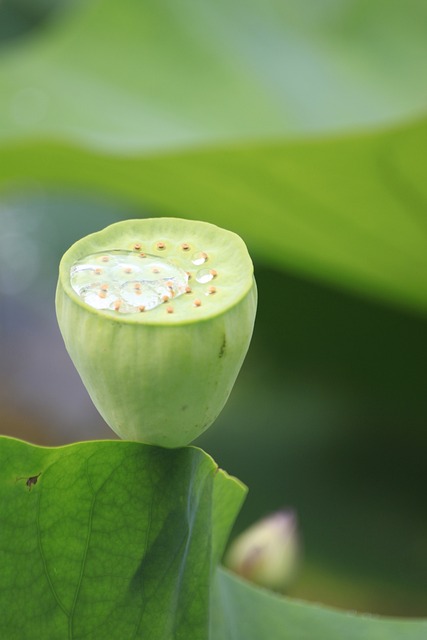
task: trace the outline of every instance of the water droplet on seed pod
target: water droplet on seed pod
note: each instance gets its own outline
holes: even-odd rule
[[[213,273],[208,269],[202,269],[197,272],[196,277],[196,281],[203,284],[210,282],[214,277]]]
[[[192,257],[192,263],[197,266],[199,266],[205,263],[208,259],[208,255],[204,252],[196,252]]]
[[[146,254],[146,260],[140,260],[140,255],[132,251],[111,250],[113,251],[92,254],[74,263],[70,271],[70,277],[72,288],[87,304],[97,309],[112,310],[122,314],[135,313],[139,312],[142,306],[146,312],[162,304],[167,300],[178,297],[186,292],[188,284],[188,275],[183,269],[163,258]],[[102,284],[99,283],[99,274],[100,264],[102,264]]]

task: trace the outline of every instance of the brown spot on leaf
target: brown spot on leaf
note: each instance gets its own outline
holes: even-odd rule
[[[29,490],[30,491],[33,486],[36,485],[41,474],[41,471],[40,473],[34,476],[26,477],[18,477],[17,480],[26,480],[26,483],[25,483]]]

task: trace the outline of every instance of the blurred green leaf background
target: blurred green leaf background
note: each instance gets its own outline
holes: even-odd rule
[[[77,440],[114,437],[95,412],[62,345],[54,315],[54,292],[59,259],[73,240],[127,216],[173,215],[203,219],[233,229],[244,238],[255,261],[260,302],[253,344],[229,403],[215,425],[198,442],[224,468],[249,484],[250,493],[237,525],[238,530],[272,510],[288,505],[297,511],[304,550],[302,566],[291,595],[356,610],[398,615],[427,616],[426,403],[427,321],[427,166],[425,154],[427,138],[427,5],[421,0],[398,0],[246,1],[173,0],[64,2],[11,0],[0,3],[0,410],[1,432],[42,444],[60,444]]]

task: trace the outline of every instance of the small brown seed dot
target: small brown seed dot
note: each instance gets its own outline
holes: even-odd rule
[[[211,269],[209,273],[211,274],[214,279],[217,275],[218,275],[216,270],[212,269]]]
[[[185,293],[189,294],[189,293],[193,292],[192,291],[191,287],[187,286],[185,289]]]
[[[188,277],[189,281],[192,277],[192,274],[191,273],[187,271],[186,273]]]
[[[170,306],[168,306],[166,310],[168,314],[172,314],[174,311],[174,309]]]
[[[140,291],[142,287],[141,283],[137,282],[135,283],[134,284],[134,289],[138,291]]]
[[[140,258],[145,258],[147,257],[145,253],[141,252],[139,255]]]
[[[134,246],[134,250],[139,251],[141,248],[141,244],[139,243],[135,243]]]
[[[109,256],[103,256],[101,259],[102,262],[109,262]]]
[[[181,246],[182,250],[185,251],[189,251],[190,249],[190,245],[187,243],[183,243]]]
[[[124,272],[128,274],[132,273],[132,268],[130,267],[126,267],[124,270]]]
[[[98,294],[99,297],[103,299],[105,299],[107,295],[107,293],[105,291],[101,290]]]
[[[97,275],[101,275],[102,273],[102,269],[100,268],[96,268],[95,270],[95,274]]]
[[[160,269],[155,267],[154,266],[151,270],[153,274],[154,273],[156,274],[160,273]]]
[[[171,298],[167,295],[166,295],[162,296],[163,303],[164,302],[168,302],[170,299]]]
[[[195,301],[194,299],[193,305],[196,307],[200,307],[202,303],[201,303],[200,299],[196,299]]]
[[[102,283],[100,287],[101,291],[108,291],[109,286],[108,283]]]
[[[157,242],[156,246],[158,250],[164,250],[166,247],[165,243],[160,241],[158,242]]]
[[[145,311],[145,307],[146,306],[142,305],[138,307],[138,309],[140,312],[144,312]]]
[[[216,293],[216,287],[212,286],[211,285],[208,289],[208,294],[211,295]]]
[[[114,304],[114,308],[117,312],[119,310],[122,304],[122,300],[117,300]]]

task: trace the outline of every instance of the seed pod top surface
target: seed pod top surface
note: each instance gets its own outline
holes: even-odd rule
[[[195,322],[218,315],[239,302],[253,286],[253,267],[245,245],[239,236],[208,223],[171,218],[154,218],[122,221],[77,241],[66,253],[60,265],[60,280],[65,292],[76,302],[96,313],[108,314],[113,321],[149,324],[175,324]]]

